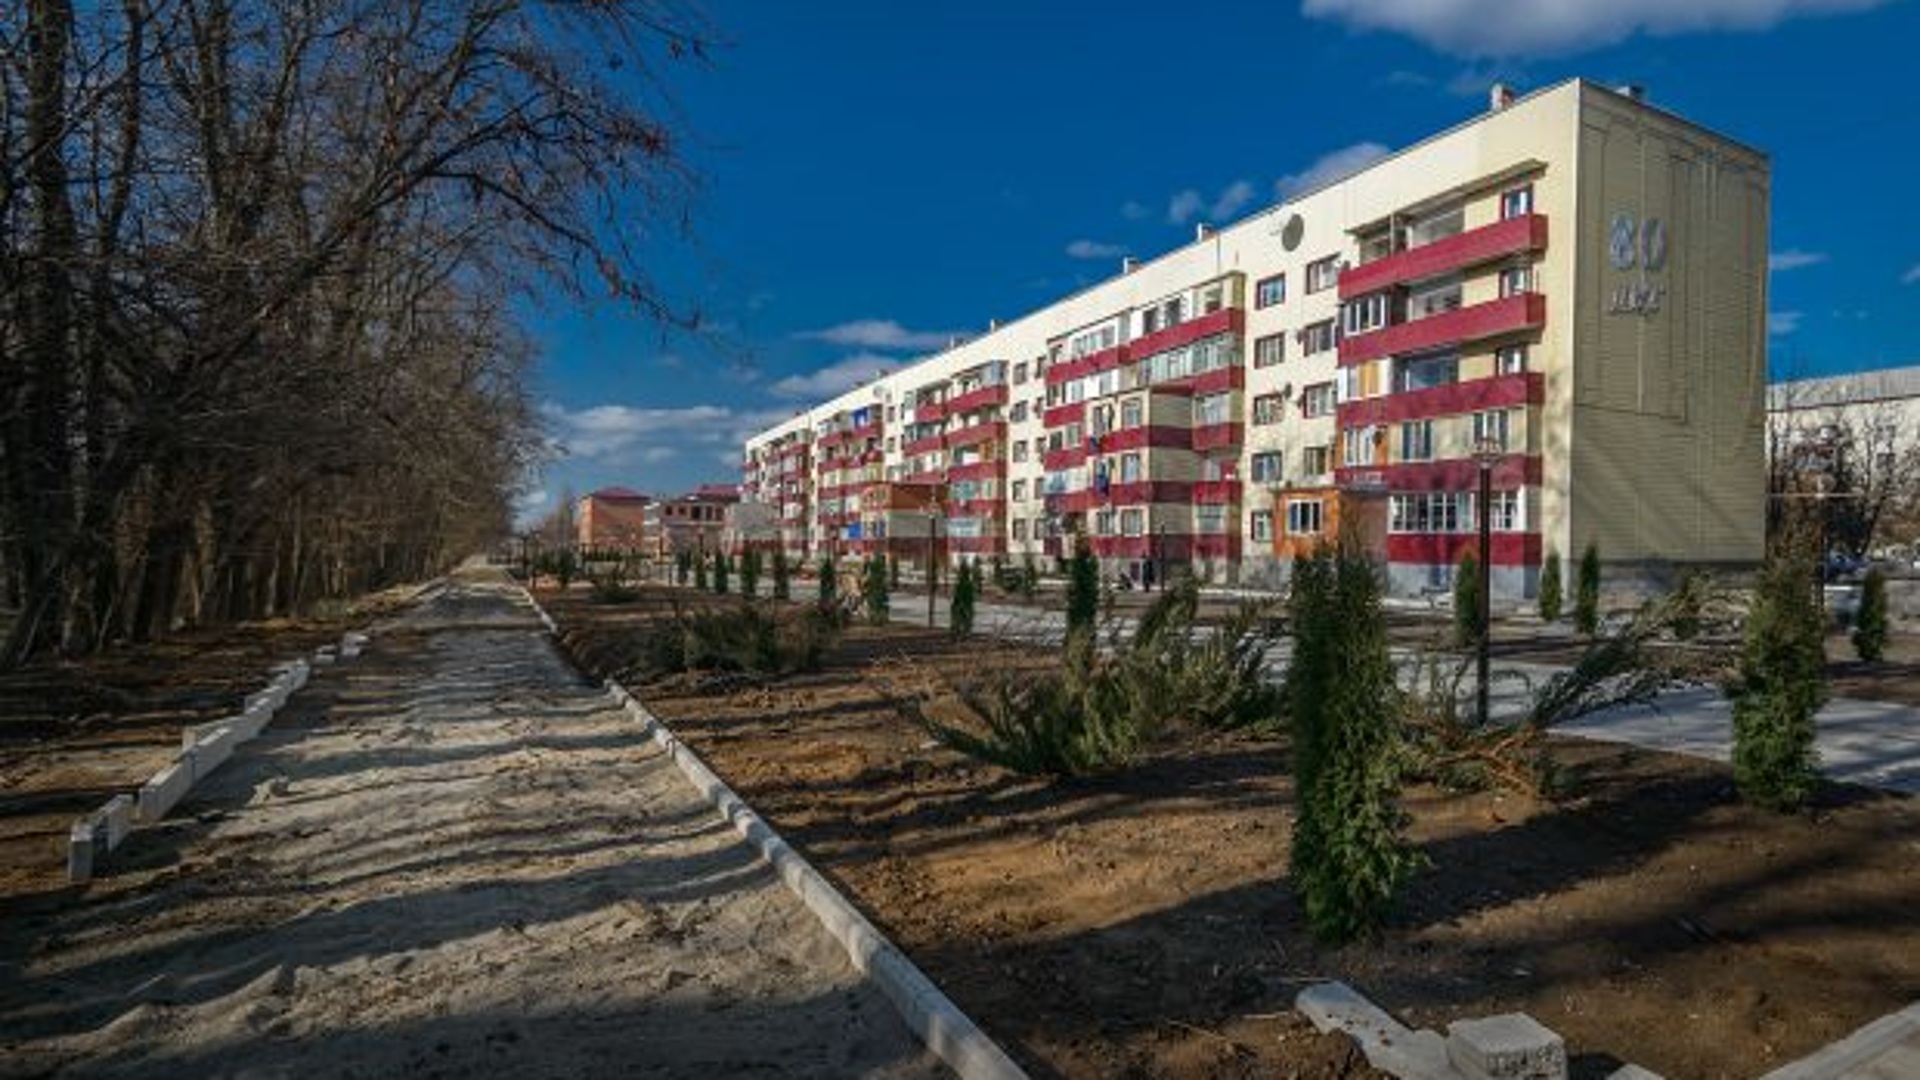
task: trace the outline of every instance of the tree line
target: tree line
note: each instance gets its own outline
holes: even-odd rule
[[[0,665],[161,635],[180,625],[301,612],[317,602],[428,574],[508,530],[513,489],[542,446],[528,392],[532,349],[515,327],[515,306],[533,285],[607,294],[672,324],[692,325],[644,273],[642,251],[682,228],[693,181],[662,76],[671,65],[705,58],[705,31],[686,12],[657,0],[461,0],[117,0],[28,0],[0,8],[0,596],[14,613]]]

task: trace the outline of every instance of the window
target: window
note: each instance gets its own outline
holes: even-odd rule
[[[1338,281],[1339,267],[1339,256],[1333,255],[1309,263],[1306,268],[1306,293],[1311,294],[1335,287]]]
[[[1300,332],[1303,354],[1312,355],[1335,348],[1338,340],[1336,322],[1330,319],[1305,326]]]
[[[1454,533],[1472,530],[1474,523],[1472,513],[1472,495],[1464,493],[1429,492],[1391,495],[1389,506],[1389,533]]]
[[[1531,183],[1502,192],[1500,206],[1501,218],[1504,220],[1531,214],[1533,205],[1533,188]]]
[[[1142,425],[1144,408],[1142,399],[1137,397],[1128,399],[1122,402],[1121,411],[1121,427],[1126,428],[1135,428]]]
[[[1458,356],[1450,354],[1395,361],[1393,373],[1394,392],[1401,393],[1421,390],[1452,384],[1458,381]]]
[[[1251,478],[1254,483],[1275,484],[1281,482],[1283,459],[1281,451],[1258,452],[1251,456]]]
[[[1138,453],[1129,453],[1122,456],[1120,463],[1120,480],[1124,483],[1132,483],[1140,480],[1142,459]]]
[[[1506,409],[1474,413],[1472,417],[1472,437],[1476,450],[1484,442],[1491,442],[1502,450],[1507,449],[1509,434],[1509,413]]]
[[[1095,515],[1094,528],[1095,535],[1106,536],[1114,535],[1117,515],[1112,508],[1098,510]]]
[[[1198,426],[1209,426],[1230,423],[1232,396],[1229,392],[1197,398],[1194,403],[1194,414],[1193,425]]]
[[[1302,468],[1305,475],[1309,477],[1322,477],[1330,471],[1332,454],[1330,446],[1307,446],[1303,451]]]
[[[1201,294],[1201,308],[1203,314],[1209,314],[1219,311],[1224,305],[1225,288],[1223,284],[1215,284],[1205,289]]]
[[[1022,480],[1014,480],[1011,486],[1011,496],[1014,501],[1023,501],[1026,497],[1026,481]]]
[[[1373,447],[1376,440],[1376,428],[1369,426],[1345,430],[1341,434],[1343,453],[1342,462],[1345,467],[1367,466],[1374,462]]]
[[[1385,292],[1376,292],[1347,303],[1342,307],[1342,331],[1349,336],[1381,328],[1388,324],[1390,309],[1390,296]]]
[[[1496,370],[1498,374],[1505,375],[1523,373],[1528,369],[1528,347],[1524,345],[1511,345],[1499,348],[1496,352]]]
[[[1028,449],[1029,443],[1025,440],[1020,440],[1012,443],[1012,461],[1017,462],[1025,462],[1028,458]]]
[[[1285,275],[1283,273],[1259,280],[1256,285],[1255,302],[1256,309],[1262,309],[1283,303],[1285,299]]]
[[[1531,292],[1533,286],[1532,265],[1523,263],[1503,269],[1500,273],[1499,284],[1500,297],[1507,297]]]
[[[1258,543],[1270,543],[1272,539],[1273,512],[1262,510],[1251,513],[1250,525],[1251,539]]]
[[[1014,402],[1010,411],[1009,418],[1011,422],[1021,422],[1026,420],[1028,413],[1026,401]]]
[[[1020,362],[1013,365],[1012,376],[1012,382],[1016,385],[1022,385],[1027,381],[1028,375],[1028,362]]]
[[[891,453],[896,450],[897,437],[889,436],[886,440],[886,450]]]
[[[1287,530],[1290,535],[1318,535],[1323,529],[1323,502],[1319,499],[1289,499],[1286,504],[1287,514]]]
[[[1255,369],[1276,366],[1285,360],[1285,336],[1282,332],[1258,338],[1254,343],[1254,365]]]
[[[1400,426],[1400,436],[1398,461],[1423,461],[1432,460],[1434,452],[1433,431],[1433,423],[1431,419],[1403,422]]]
[[[1456,310],[1461,307],[1463,300],[1463,287],[1458,275],[1435,281],[1410,290],[1406,301],[1407,319],[1412,320],[1426,318]]]
[[[896,420],[897,412],[897,407],[889,405],[886,410],[886,414],[885,418],[887,422],[892,422]]]
[[[1257,425],[1267,425],[1279,423],[1283,412],[1283,399],[1277,394],[1258,395],[1253,399],[1252,422]]]
[[[1127,536],[1141,536],[1144,531],[1144,510],[1137,508],[1130,508],[1122,511],[1120,516],[1121,532]]]
[[[1218,535],[1226,532],[1226,515],[1227,507],[1220,505],[1202,505],[1194,508],[1196,531],[1202,534]]]
[[[1022,541],[1026,539],[1026,519],[1014,519],[1011,524],[1012,539],[1018,541]]]
[[[1493,531],[1510,532],[1517,532],[1524,530],[1523,502],[1522,493],[1516,490],[1490,492],[1490,526]]]
[[[1309,418],[1329,415],[1334,411],[1335,399],[1335,385],[1331,381],[1307,385],[1303,388],[1301,405],[1303,416]]]

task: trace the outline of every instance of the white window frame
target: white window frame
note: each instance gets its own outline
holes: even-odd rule
[[[1280,365],[1285,362],[1285,333],[1281,332],[1257,338],[1254,343],[1254,368],[1259,369]]]
[[[1433,419],[1426,419],[1403,421],[1399,423],[1398,454],[1397,460],[1403,462],[1425,462],[1434,460],[1435,445]]]
[[[1255,310],[1281,305],[1286,300],[1286,276],[1283,272],[1260,280],[1256,283],[1255,296]]]
[[[1291,498],[1286,501],[1287,523],[1287,535],[1292,536],[1319,536],[1324,528],[1324,500],[1320,498]]]

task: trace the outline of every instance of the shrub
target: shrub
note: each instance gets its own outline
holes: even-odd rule
[[[772,560],[772,595],[775,600],[784,601],[790,599],[790,569],[784,546],[775,549]]]
[[[626,582],[618,571],[614,570],[590,578],[592,599],[599,603],[630,603],[638,599],[640,591],[637,585]]]
[[[675,557],[675,576],[677,584],[684,587],[688,584],[692,573],[694,560],[691,552],[682,551],[677,553]]]
[[[1035,595],[1039,579],[1039,569],[1031,552],[1024,554],[1019,583],[1016,589],[1022,597],[1030,600]]]
[[[1100,603],[1100,587],[1098,577],[1098,564],[1087,538],[1083,533],[1075,534],[1073,554],[1069,564],[1065,609],[1066,633],[1069,640],[1078,635],[1090,635],[1094,627]]]
[[[1579,567],[1575,601],[1575,624],[1579,632],[1591,636],[1597,632],[1599,619],[1599,603],[1601,583],[1601,565],[1596,545],[1590,542],[1583,553]]]
[[[1323,550],[1296,564],[1291,597],[1295,647],[1288,679],[1297,806],[1289,874],[1314,935],[1328,941],[1347,941],[1377,929],[1420,860],[1401,838],[1407,817],[1397,805],[1398,773],[1395,673],[1389,656],[1376,567],[1357,552]]]
[[[1149,735],[1179,722],[1214,728],[1276,727],[1284,710],[1283,694],[1265,676],[1266,653],[1280,638],[1281,628],[1270,605],[1245,602],[1220,626],[1206,630],[1195,630],[1200,588],[1195,578],[1182,574],[1141,613],[1133,639],[1113,651],[1111,665],[1131,705],[1136,725]]]
[[[1702,627],[1702,608],[1705,597],[1705,577],[1692,569],[1683,572],[1669,598],[1670,626],[1674,637],[1681,641],[1690,641],[1698,637]]]
[[[951,634],[956,637],[967,635],[973,632],[977,589],[980,571],[963,563],[959,567],[953,581],[951,593],[949,626]]]
[[[817,567],[818,579],[818,603],[820,608],[824,610],[835,608],[838,604],[836,567],[832,559],[823,557]]]
[[[694,575],[694,587],[700,591],[706,591],[710,589],[707,561],[703,555],[696,555],[693,563]]]
[[[1792,810],[1803,804],[1817,781],[1814,716],[1827,697],[1823,643],[1824,615],[1809,586],[1815,569],[1808,554],[1777,551],[1763,569],[1748,621],[1737,678],[1726,690],[1733,703],[1733,760],[1737,787],[1745,800],[1776,810]]]
[[[729,578],[731,566],[731,558],[723,552],[717,555],[714,562],[713,584],[715,595],[726,595],[729,591]]]
[[[1556,622],[1562,614],[1563,591],[1561,561],[1557,552],[1548,551],[1544,557],[1539,586],[1538,604],[1540,617],[1547,622]]]
[[[1860,600],[1851,639],[1858,656],[1862,661],[1877,662],[1883,659],[1888,629],[1888,611],[1886,581],[1883,571],[1876,568],[1868,571],[1863,581]]]
[[[896,590],[900,587],[901,577],[901,570],[900,561],[897,554],[889,553],[886,557],[888,569],[888,581],[890,589]]]
[[[727,671],[759,676],[773,676],[816,670],[838,637],[830,620],[814,610],[747,605],[742,607],[684,614],[676,610],[671,620],[644,633],[633,666],[650,678],[686,671]]]
[[[1452,618],[1457,644],[1464,647],[1477,643],[1486,629],[1482,623],[1480,590],[1481,576],[1478,559],[1473,550],[1469,549],[1462,554],[1455,568]]]
[[[762,557],[758,549],[749,548],[742,555],[740,568],[741,588],[742,595],[751,598],[757,596],[759,584],[762,573]]]
[[[869,558],[866,564],[862,593],[868,620],[875,625],[882,625],[887,622],[890,608],[890,597],[885,559],[879,556]]]

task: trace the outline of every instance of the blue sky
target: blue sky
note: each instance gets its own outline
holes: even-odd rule
[[[722,43],[706,67],[680,66],[669,73],[700,179],[687,242],[658,245],[649,269],[681,305],[699,307],[709,327],[701,335],[667,334],[635,312],[556,298],[524,306],[540,354],[539,400],[562,454],[530,485],[522,510],[538,514],[560,493],[617,483],[663,494],[736,478],[741,437],[876,372],[1115,273],[1121,254],[1153,256],[1189,239],[1195,222],[1241,218],[1288,192],[1475,114],[1496,78],[1530,90],[1573,76],[1646,86],[1651,101],[1770,152],[1774,167],[1771,347],[1776,377],[1920,363],[1920,98],[1913,48],[1920,39],[1920,0],[1281,0],[1194,5],[986,0],[949,5],[878,0],[713,0],[705,8]]]

